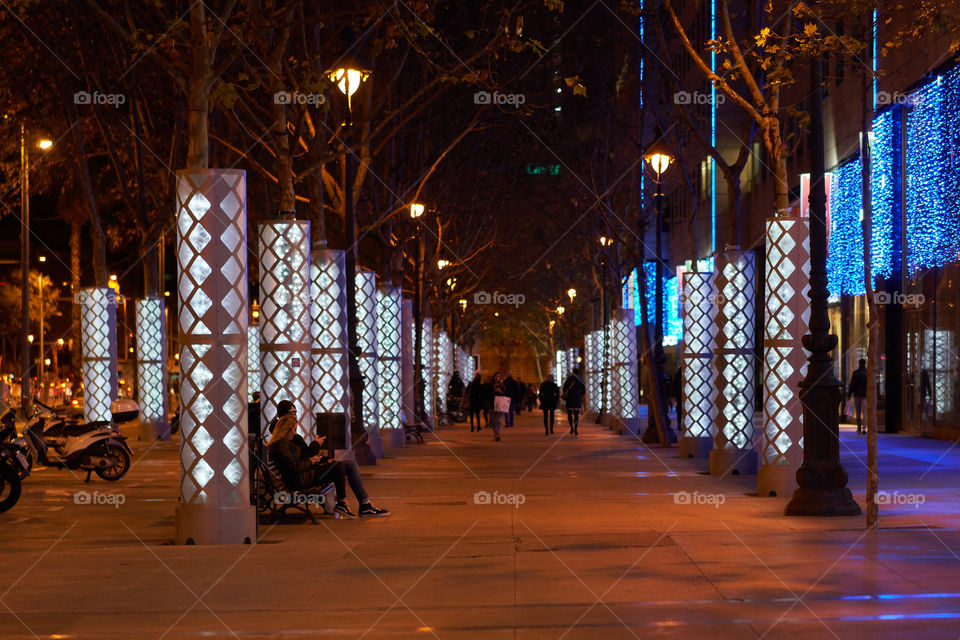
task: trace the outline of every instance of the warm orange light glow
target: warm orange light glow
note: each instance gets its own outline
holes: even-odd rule
[[[410,216],[415,219],[421,217],[424,211],[424,205],[419,203],[412,203],[410,206]]]

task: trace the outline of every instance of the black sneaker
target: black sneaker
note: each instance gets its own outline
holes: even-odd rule
[[[334,514],[340,518],[347,519],[354,519],[358,516],[350,510],[348,505],[344,502],[337,502],[334,508]]]
[[[369,503],[362,504],[359,509],[359,515],[367,517],[382,517],[391,515],[390,510],[378,508]]]

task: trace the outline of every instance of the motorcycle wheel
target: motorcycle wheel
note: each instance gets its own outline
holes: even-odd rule
[[[16,504],[20,497],[22,487],[19,475],[16,470],[11,464],[4,462],[0,462],[0,513],[4,512],[12,508]]]
[[[130,465],[130,458],[128,453],[123,447],[112,444],[104,444],[103,457],[113,459],[115,464],[111,467],[105,468],[96,468],[95,471],[99,477],[107,481],[116,481],[123,477],[129,469]]]

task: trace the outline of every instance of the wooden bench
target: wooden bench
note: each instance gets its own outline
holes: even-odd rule
[[[304,491],[292,490],[287,487],[276,467],[269,456],[265,456],[264,463],[259,467],[265,472],[264,483],[264,489],[261,494],[259,507],[263,510],[271,513],[279,518],[290,508],[296,509],[307,515],[314,524],[318,523],[316,516],[310,509],[310,503],[320,503],[323,507],[324,515],[334,515],[335,495],[335,490],[333,482]]]

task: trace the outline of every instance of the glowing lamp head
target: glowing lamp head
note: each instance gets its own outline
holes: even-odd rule
[[[437,267],[441,270],[448,266],[450,266],[450,261],[444,259],[440,259],[437,263]]]
[[[606,247],[612,245],[613,241],[613,239],[605,236],[601,236],[599,239],[600,245]]]
[[[424,212],[424,205],[419,203],[412,203],[410,206],[410,218],[416,219],[422,216]]]
[[[565,310],[566,309],[562,306],[558,306],[556,309],[557,314],[562,316],[564,314]]]
[[[327,72],[328,77],[344,95],[351,97],[365,80],[369,77],[370,71],[347,67],[342,68],[332,69]]]
[[[46,256],[41,255],[41,256],[38,257],[38,261],[42,263],[46,262]]]
[[[468,302],[466,299],[461,299],[457,302],[460,306],[462,311],[465,312]]]
[[[47,150],[51,148],[54,144],[52,140],[48,139],[42,139],[38,141],[38,147],[42,150]]]
[[[27,336],[28,342],[32,344],[34,341],[34,335],[32,334],[30,334]]]
[[[644,157],[645,160],[656,174],[658,182],[660,177],[672,163],[674,159],[669,150],[659,143],[655,143],[647,152]]]
[[[577,294],[576,290],[574,288],[570,288],[566,292],[571,302],[572,303]]]

